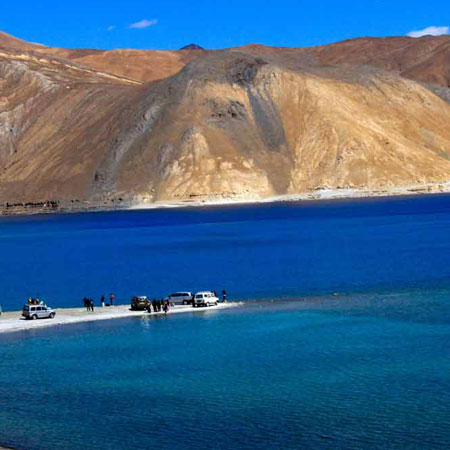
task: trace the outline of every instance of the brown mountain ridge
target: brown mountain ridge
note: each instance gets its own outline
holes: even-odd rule
[[[59,49],[29,43],[0,32],[0,203],[20,204],[53,201],[61,205],[102,205],[121,202],[128,204],[178,201],[231,199],[252,200],[273,196],[309,193],[324,189],[348,189],[385,191],[433,184],[443,189],[450,180],[450,60],[450,36],[424,37],[361,38],[312,48],[278,48],[256,45],[215,51],[193,48],[175,51]]]

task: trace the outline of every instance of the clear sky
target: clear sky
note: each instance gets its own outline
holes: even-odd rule
[[[255,42],[268,45],[285,46],[304,46],[324,44],[355,37],[370,36],[406,35],[410,32],[432,27],[431,32],[438,34],[447,33],[450,22],[450,8],[448,0],[417,1],[413,0],[320,0],[225,0],[220,2],[201,0],[61,0],[57,1],[51,0],[0,0],[0,29],[23,39],[51,46],[101,48],[142,48],[177,49],[186,44],[195,43],[207,48],[220,48],[242,45]]]

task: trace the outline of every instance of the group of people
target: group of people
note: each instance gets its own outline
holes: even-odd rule
[[[147,310],[150,314],[152,312],[152,308],[153,308],[153,312],[159,312],[163,311],[166,315],[169,312],[171,307],[175,305],[168,300],[161,300],[153,299],[151,303],[151,304],[148,305]]]
[[[44,302],[39,300],[39,298],[35,298],[29,297],[27,302],[29,306],[30,305],[44,305]]]
[[[86,307],[87,311],[94,311],[94,300],[90,298],[84,297],[83,300],[84,307]]]
[[[83,300],[84,307],[86,307],[87,311],[94,311],[94,300],[91,298],[84,297]],[[103,294],[100,300],[100,303],[102,307],[109,306],[114,306],[114,295],[112,292],[109,296],[109,304],[105,303],[105,297]]]
[[[167,314],[170,310],[170,308],[175,305],[168,300],[160,299],[162,300],[153,299],[151,303],[148,304],[147,310],[149,313],[154,312],[160,312],[162,311]],[[84,307],[89,311],[94,312],[94,308],[95,306],[93,298],[84,297],[82,301],[83,301]],[[105,298],[104,294],[100,299],[100,303],[102,307],[109,306],[114,306],[114,295],[112,292],[109,296],[109,304],[105,303]],[[39,299],[28,298],[28,304],[39,304]],[[226,302],[227,295],[225,289],[222,292],[222,301]],[[216,291],[213,295],[217,296]]]

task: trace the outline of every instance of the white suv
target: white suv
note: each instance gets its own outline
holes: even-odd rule
[[[193,306],[195,307],[204,306],[208,306],[217,305],[219,301],[219,298],[215,296],[213,292],[209,291],[205,291],[203,292],[199,292],[195,294],[193,302]]]
[[[175,303],[180,303],[184,305],[191,304],[193,303],[193,294],[190,292],[178,292],[173,294],[172,294],[167,297],[168,300]]]
[[[25,305],[23,308],[22,316],[27,319],[31,319],[33,320],[43,318],[48,318],[53,319],[56,313],[53,309],[45,305]]]

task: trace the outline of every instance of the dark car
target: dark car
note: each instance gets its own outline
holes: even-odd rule
[[[134,311],[142,311],[147,310],[150,306],[151,303],[147,296],[136,296],[131,299],[131,309]]]

